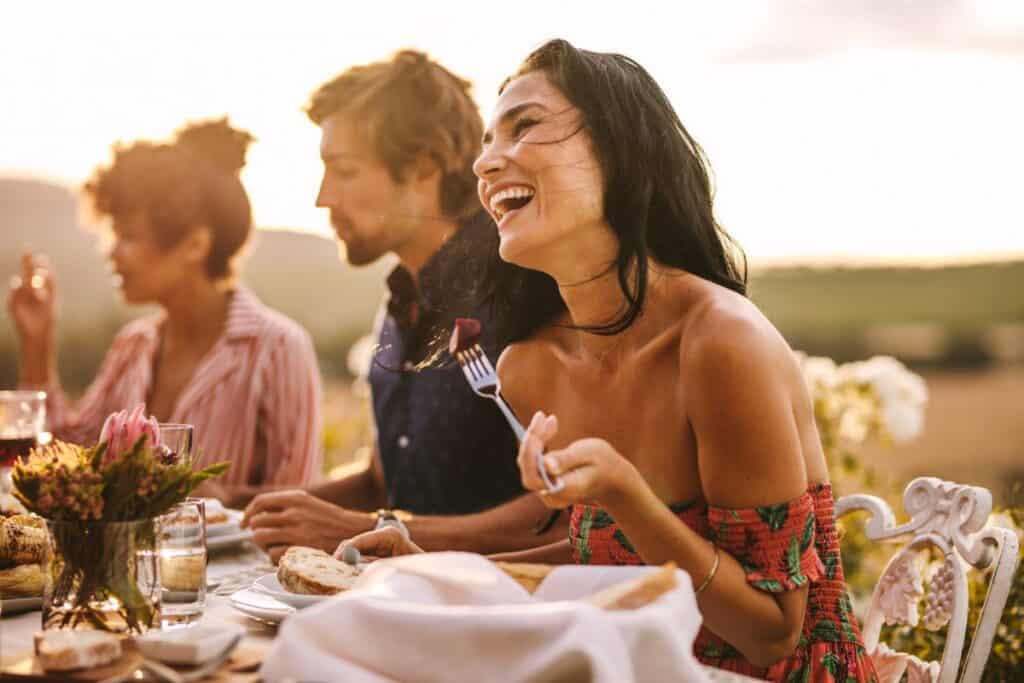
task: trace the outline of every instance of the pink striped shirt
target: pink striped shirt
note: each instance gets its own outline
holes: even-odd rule
[[[322,468],[320,417],[322,393],[318,364],[309,334],[297,323],[262,304],[250,291],[240,287],[232,295],[224,334],[201,361],[189,383],[177,399],[170,422],[193,424],[200,466],[228,460],[232,466],[218,481],[225,484],[262,484],[305,485],[315,481]],[[97,440],[103,421],[110,413],[144,403],[150,390],[163,313],[131,322],[118,333],[96,377],[73,411],[60,388],[48,388],[48,422],[56,438],[90,445]]]

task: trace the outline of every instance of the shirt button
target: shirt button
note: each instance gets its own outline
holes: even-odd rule
[[[408,447],[409,443],[409,438],[405,435],[401,435],[398,439],[397,443],[400,448],[404,449]]]
[[[403,369],[408,372],[415,370],[416,366],[412,361],[405,361],[403,364]]]

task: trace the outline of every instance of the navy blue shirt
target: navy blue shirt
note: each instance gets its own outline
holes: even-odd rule
[[[420,271],[418,289],[409,273],[399,265],[388,279],[390,294],[378,338],[378,346],[369,376],[378,441],[390,506],[420,514],[467,514],[494,507],[524,493],[515,461],[518,446],[514,435],[494,402],[473,394],[459,366],[446,358],[444,366],[416,370],[412,368],[425,357],[432,333],[442,320],[441,313],[451,295],[440,281],[449,250],[442,248]],[[484,332],[481,345],[495,364],[500,351],[490,340],[488,320],[478,315]],[[495,230],[485,212],[463,225],[460,231]],[[472,237],[472,233],[460,233],[460,238]]]

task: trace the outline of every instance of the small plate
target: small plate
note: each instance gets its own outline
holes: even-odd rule
[[[231,595],[229,599],[232,607],[241,613],[261,621],[275,624],[279,623],[289,616],[295,613],[297,609],[274,598],[269,595],[253,589],[243,589]]]
[[[236,546],[253,539],[253,533],[251,529],[243,529],[232,533],[207,537],[207,549],[213,551]]]
[[[206,524],[206,531],[208,539],[212,537],[232,534],[238,532],[240,528],[240,523],[244,514],[242,511],[229,509],[225,511],[228,517],[227,521],[210,524]]]
[[[0,602],[0,613],[4,616],[41,609],[42,603],[42,596],[37,597],[3,598]]]
[[[333,596],[327,595],[312,595],[289,592],[282,587],[275,573],[268,573],[255,580],[253,586],[254,591],[264,593],[285,604],[300,609],[317,604]]]
[[[221,654],[234,639],[243,634],[243,628],[233,624],[201,624],[181,629],[152,631],[135,638],[136,642],[144,656],[170,664],[185,665],[199,665]]]

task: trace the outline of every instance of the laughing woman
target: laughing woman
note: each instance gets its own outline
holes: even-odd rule
[[[32,255],[25,255],[21,278],[16,278],[7,303],[20,339],[20,385],[47,390],[49,426],[58,438],[86,443],[95,441],[107,414],[142,404],[162,422],[190,423],[196,427],[196,445],[203,464],[228,459],[232,467],[217,483],[207,482],[201,494],[218,496],[229,504],[240,505],[267,486],[295,486],[310,483],[320,467],[319,416],[321,393],[318,366],[309,335],[298,324],[263,305],[252,293],[235,283],[233,264],[252,230],[250,203],[239,176],[252,137],[221,120],[193,124],[181,129],[171,143],[138,142],[115,146],[113,164],[98,169],[83,190],[96,213],[110,221],[112,244],[109,256],[126,303],[158,305],[162,312],[131,322],[118,333],[93,383],[75,407],[64,396],[56,369],[56,286],[53,273]]]
[[[570,507],[571,538],[541,556],[547,561],[605,564],[658,564],[673,561],[692,576],[705,625],[696,642],[696,656],[709,665],[778,681],[868,681],[876,679],[847,598],[833,517],[833,499],[809,397],[793,354],[780,334],[748,299],[741,253],[715,221],[707,162],[658,85],[640,65],[624,56],[581,51],[561,40],[537,49],[504,85],[477,164],[480,197],[498,226],[480,289],[506,327],[499,332],[511,342],[498,366],[506,396],[519,415],[533,416],[519,455],[523,482],[555,509]],[[538,457],[565,488],[549,494],[536,471]],[[356,543],[369,553],[386,540],[402,545],[396,533],[384,531]]]

